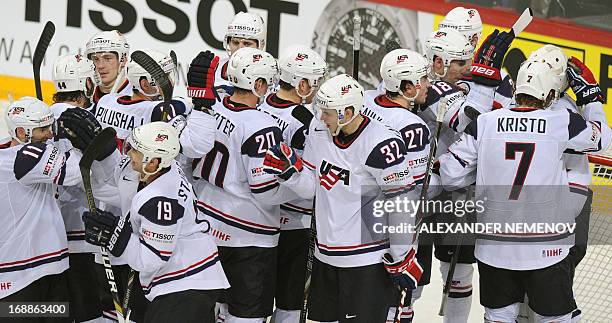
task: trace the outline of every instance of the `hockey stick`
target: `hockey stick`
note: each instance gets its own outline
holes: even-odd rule
[[[313,264],[314,258],[314,253],[316,241],[316,223],[315,216],[314,199],[313,202],[313,213],[311,216],[310,230],[309,245],[307,257],[306,277],[306,281],[304,289],[303,300],[303,305],[300,311],[300,318],[299,323],[305,323],[307,318],[307,301],[308,297]]]
[[[533,18],[533,12],[532,12],[531,8],[526,8],[524,11],[514,24],[511,29],[515,37],[519,35],[531,22]]]
[[[170,56],[173,62],[176,69],[178,69],[178,62],[176,53],[172,50],[170,52]]]
[[[36,95],[38,99],[42,101],[43,99],[40,76],[40,69],[49,45],[54,35],[55,31],[55,25],[49,20],[45,25],[43,30],[40,36],[37,44],[35,50],[33,58],[33,72],[35,85]]]
[[[397,41],[393,40],[388,40],[385,44],[385,49],[387,53],[388,53],[394,50],[402,48],[401,47],[401,46]]]
[[[452,258],[449,267],[443,291],[442,299],[438,315],[443,317],[445,313],[445,307],[449,296],[452,283],[452,279],[454,275],[455,269],[459,259],[459,256],[463,240],[463,234],[459,234]],[[466,202],[472,200],[473,196],[473,192],[472,188],[468,185],[465,200]],[[460,218],[459,224],[465,223],[467,214]]]
[[[170,102],[172,98],[173,92],[173,86],[168,77],[158,63],[153,60],[150,56],[145,53],[141,51],[135,51],[131,56],[132,60],[133,60],[142,67],[152,76],[156,83],[161,89],[163,97],[163,105],[162,120],[167,122],[172,108]]]
[[[99,148],[103,146],[107,141],[115,140],[116,132],[113,128],[108,127],[104,129],[96,136],[83,153],[79,165],[86,197],[88,206],[90,212],[96,212],[96,207],[91,184],[90,170],[94,160],[100,155]],[[118,314],[117,318],[120,323],[129,322],[129,313],[124,316],[125,312],[120,303],[118,291],[110,261],[110,258],[107,249],[101,246],[101,253],[106,275],[113,301],[114,307]]]
[[[436,117],[436,128],[435,133],[430,144],[430,150],[428,156],[427,165],[424,179],[420,196],[420,202],[425,203],[428,197],[427,190],[428,192],[429,183],[432,172],[435,157],[437,149],[438,140],[441,132],[444,114],[446,110],[447,101],[447,97],[442,97],[439,102]],[[399,323],[407,294],[406,290],[402,290],[399,299],[396,304],[397,304],[394,322]],[[417,243],[420,229],[423,219],[421,212],[417,212],[417,220],[415,237],[413,239],[413,243]]]
[[[358,81],[359,77],[359,60],[360,50],[361,36],[360,32],[361,26],[361,19],[359,15],[356,15],[353,19],[353,71],[352,75],[354,79]]]

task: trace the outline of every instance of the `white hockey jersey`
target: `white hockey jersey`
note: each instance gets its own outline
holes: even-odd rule
[[[341,134],[333,138],[324,124],[315,119],[311,123],[303,156],[304,170],[281,184],[290,188],[304,198],[315,196],[317,243],[315,255],[322,262],[338,267],[355,267],[381,263],[382,254],[391,250],[393,256],[397,259],[412,247],[412,237],[408,233],[391,235],[376,228],[376,223],[383,225],[393,225],[397,220],[407,225],[414,224],[414,218],[407,214],[386,217],[375,215],[375,199],[381,201],[399,196],[418,199],[414,189],[414,183],[405,154],[404,143],[398,134],[383,124],[364,116],[361,124],[356,132],[347,137]]]
[[[507,227],[506,223],[524,222],[530,225],[537,222],[548,224],[566,223],[572,225],[576,214],[575,205],[570,205],[568,179],[562,156],[564,152],[596,152],[607,148],[612,140],[612,132],[609,127],[599,122],[586,121],[579,115],[568,110],[537,109],[519,107],[510,109],[500,109],[481,115],[467,127],[460,140],[453,144],[440,158],[442,183],[450,190],[469,185],[476,180],[477,188],[476,199],[484,201],[484,212],[478,215],[478,221],[485,223],[500,223],[502,228],[477,235],[475,254],[477,259],[494,267],[518,270],[529,270],[547,267],[565,258],[574,241],[572,231],[558,229],[518,230],[514,227]]]
[[[133,93],[133,88],[127,79],[125,79],[117,89],[116,93],[112,93],[115,94],[119,94],[119,96],[129,96]],[[94,93],[92,97],[93,108],[95,112],[95,107],[102,97],[106,96],[109,93],[103,93],[100,88],[96,86]]]
[[[362,113],[370,118],[381,122],[387,125],[392,129],[398,131],[406,147],[406,157],[411,168],[411,172],[417,185],[422,184],[425,176],[429,151],[430,135],[430,130],[424,121],[420,117],[401,106],[388,99],[385,94],[381,94],[376,90],[365,91],[364,98],[364,109]]]
[[[0,285],[0,299],[19,291],[43,276],[61,273],[68,268],[68,245],[64,224],[54,194],[54,185],[77,185],[81,180],[78,155],[60,140],[59,142],[33,143],[0,149],[0,197],[5,203],[5,210],[2,214],[2,226],[0,226]]]
[[[284,142],[297,151],[299,155],[302,155],[305,142],[306,134],[313,115],[306,107],[280,98],[275,93],[271,93],[266,99],[266,101],[257,108],[267,113],[275,119],[282,132]],[[298,199],[281,204],[280,208],[281,222],[281,230],[289,230],[309,228],[311,221],[313,202],[311,199]]]
[[[479,112],[483,113],[502,108],[509,108],[512,102],[513,102],[514,86],[511,76],[502,69],[501,72],[502,81],[495,89],[492,106],[488,106],[481,105],[473,107],[479,110]],[[471,76],[469,77],[465,77],[456,82],[458,86],[464,89],[466,93],[469,93],[472,88],[479,87],[486,87],[486,86],[478,84],[472,81]]]
[[[219,60],[219,64],[215,72],[215,83],[214,85],[215,89],[220,96],[221,97],[232,95],[234,91],[234,86],[230,82],[227,75],[227,69],[229,58],[230,57],[226,57]]]
[[[139,187],[138,173],[131,168],[131,158],[125,157],[116,169],[115,180],[120,190],[123,207],[123,219],[131,221],[132,233],[126,248],[119,260],[125,261],[130,267],[139,272],[139,278],[145,297],[151,301],[158,296],[191,289],[200,290],[223,289],[230,287],[219,260],[217,248],[212,237],[204,231],[211,227],[198,217],[195,195],[192,185],[188,182],[178,162],[174,161],[164,173],[146,186]]]
[[[436,152],[436,158],[446,151],[447,147],[455,141],[471,120],[465,114],[464,110],[466,106],[470,106],[478,110],[481,110],[480,106],[492,106],[495,88],[481,86],[470,89],[470,92],[466,95],[463,89],[455,85],[442,81],[432,81],[427,90],[426,103],[419,105],[415,105],[417,115],[421,117],[427,124],[430,130],[431,137],[435,134],[436,128],[436,117],[441,97],[447,97],[446,106]]]
[[[275,176],[263,171],[263,160],[268,148],[282,141],[282,133],[274,119],[269,115],[251,107],[231,102],[230,97],[226,97],[213,106],[216,122],[216,135],[213,149],[199,160],[194,161],[195,165],[193,175],[196,180],[195,188],[199,199],[198,204],[203,212],[209,216],[217,244],[221,246],[242,247],[246,246],[273,247],[277,246],[280,229],[280,204],[298,197],[289,190],[280,187]]]
[[[141,125],[156,121],[162,121],[163,105],[162,101],[133,100],[131,96],[123,96],[120,94],[106,94],[98,103],[95,109],[95,117],[103,127],[113,127],[117,132],[117,138],[120,146],[133,129]],[[171,100],[172,108],[169,115],[169,120],[180,114],[187,116],[191,111],[191,105],[181,98],[176,97]]]

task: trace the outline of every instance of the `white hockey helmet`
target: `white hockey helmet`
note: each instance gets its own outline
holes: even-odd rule
[[[280,73],[279,79],[290,84],[297,89],[300,81],[304,79],[308,80],[310,86],[312,87],[311,92],[315,89],[313,88],[320,86],[326,72],[327,65],[324,59],[316,52],[305,46],[298,45],[290,48],[283,53],[278,62]],[[308,97],[312,93],[309,93],[303,97]]]
[[[228,63],[227,74],[230,83],[237,88],[247,90],[251,90],[255,95],[259,97],[255,90],[255,84],[256,80],[263,78],[267,83],[269,89],[273,88],[278,72],[278,67],[275,58],[270,54],[261,50],[253,48],[246,47],[238,50],[231,56]]]
[[[258,49],[265,51],[266,45],[266,25],[263,18],[259,14],[247,12],[238,12],[228,25],[225,37],[224,46],[229,55],[231,55],[229,47],[229,42],[232,37],[236,37],[258,41]]]
[[[52,74],[52,79],[57,92],[62,92],[83,91],[87,98],[91,97],[94,91],[95,86],[99,84],[100,82],[99,76],[92,61],[80,55],[71,54],[58,57],[54,63]],[[92,83],[92,87],[88,91],[86,83],[89,78]]]
[[[91,60],[91,54],[103,52],[113,52],[117,54],[119,60],[127,62],[127,58],[129,53],[129,46],[123,34],[116,30],[109,31],[103,31],[96,34],[86,43],[85,56]]]
[[[559,92],[563,92],[567,89],[568,85],[567,77],[566,72],[568,59],[564,52],[558,47],[550,44],[546,44],[531,53],[527,61],[538,61],[547,63],[552,66],[553,73],[559,77],[561,84],[561,88],[558,89]]]
[[[35,128],[46,127],[54,124],[54,116],[48,105],[34,97],[25,96],[9,105],[5,119],[10,136],[21,144],[25,144],[29,143],[32,137],[32,133]],[[17,136],[16,131],[17,127],[25,129],[26,141],[21,141]]]
[[[434,75],[442,78],[447,73],[448,68],[453,60],[472,60],[474,53],[474,49],[466,37],[462,35],[459,31],[449,28],[443,28],[431,33],[425,43],[425,53],[429,62],[433,64],[434,58],[439,56],[443,61],[444,67],[444,75]]]
[[[515,94],[527,94],[539,100],[546,102],[551,90],[555,93],[554,99],[557,99],[559,95],[560,80],[555,74],[551,65],[545,62],[537,61],[526,61],[519,69],[517,77]]]
[[[443,20],[438,25],[438,29],[447,28],[455,29],[465,36],[469,42],[475,41],[474,46],[477,45],[482,33],[482,22],[479,13],[476,9],[469,9],[462,7],[456,7],[447,13]]]
[[[315,97],[315,104],[318,109],[323,110],[333,110],[337,112],[338,118],[336,131],[331,134],[334,136],[338,135],[343,126],[351,122],[362,110],[364,102],[364,88],[353,78],[346,74],[341,74],[331,78],[322,84]],[[345,109],[348,107],[353,107],[354,114],[350,120],[345,120]]]
[[[140,80],[144,77],[151,86],[155,87],[156,85],[155,81],[151,75],[141,66],[132,59],[128,64],[126,74],[129,81],[133,88],[143,95],[150,97],[157,97],[161,95],[158,89],[154,94],[148,94],[143,91],[140,85]],[[151,57],[162,69],[168,76],[173,84],[177,81],[177,71],[173,61],[170,56],[155,50],[141,50]]]
[[[419,94],[421,78],[427,76],[429,68],[429,62],[423,55],[411,50],[405,49],[396,49],[386,54],[381,63],[380,72],[386,90],[392,92],[400,92],[401,81],[410,81],[417,89],[417,95],[411,98],[405,97],[403,93],[399,93],[409,101],[413,101]]]
[[[170,166],[172,162],[179,153],[180,149],[179,137],[173,126],[167,122],[157,121],[142,125],[134,129],[126,139],[124,149],[125,155],[131,148],[143,154],[142,165],[142,170],[146,175],[143,179],[158,172],[162,169]],[[145,168],[148,163],[155,158],[159,158],[158,168],[152,172],[148,172]]]

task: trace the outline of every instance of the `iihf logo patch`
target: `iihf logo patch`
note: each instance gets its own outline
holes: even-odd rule
[[[349,85],[341,87],[341,95],[347,94],[352,87],[351,85]]]
[[[158,134],[156,139],[154,140],[157,142],[162,142],[168,139],[168,135],[162,134]]]
[[[261,54],[257,54],[253,55],[253,63],[260,61],[263,57]]]
[[[21,113],[25,111],[26,110],[22,107],[14,107],[11,111],[10,113],[13,115],[16,115]]]
[[[408,57],[407,55],[401,55],[397,57],[397,61],[398,65],[400,63],[402,63],[409,58]]]
[[[301,61],[305,59],[308,59],[308,55],[307,54],[299,53],[298,53],[295,59],[297,61]]]

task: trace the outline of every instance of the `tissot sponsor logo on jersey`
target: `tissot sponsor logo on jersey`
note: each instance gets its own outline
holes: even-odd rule
[[[414,167],[422,164],[426,164],[428,159],[427,157],[422,157],[417,159],[409,160],[408,163],[409,167]],[[458,141],[460,139],[459,137]]]
[[[58,155],[59,149],[56,147],[54,147],[51,152],[49,157],[45,165],[43,172],[44,175],[50,175],[53,169],[56,159]]]
[[[263,167],[257,167],[252,169],[251,170],[251,174],[253,177],[257,177],[262,176],[266,174],[263,169]]]
[[[153,240],[157,242],[164,243],[171,243],[174,237],[174,234],[160,233],[148,230],[149,229],[143,228],[141,230],[142,235],[146,238],[150,240]]]
[[[320,169],[320,175],[319,177],[321,186],[330,191],[336,183],[341,182],[347,186],[349,185],[350,175],[350,171],[342,168],[324,160],[323,159]]]
[[[410,170],[409,169],[405,169],[405,170],[398,172],[392,173],[384,177],[383,178],[384,183],[387,184],[393,183],[393,182],[402,180],[403,178],[407,176],[411,176]]]

